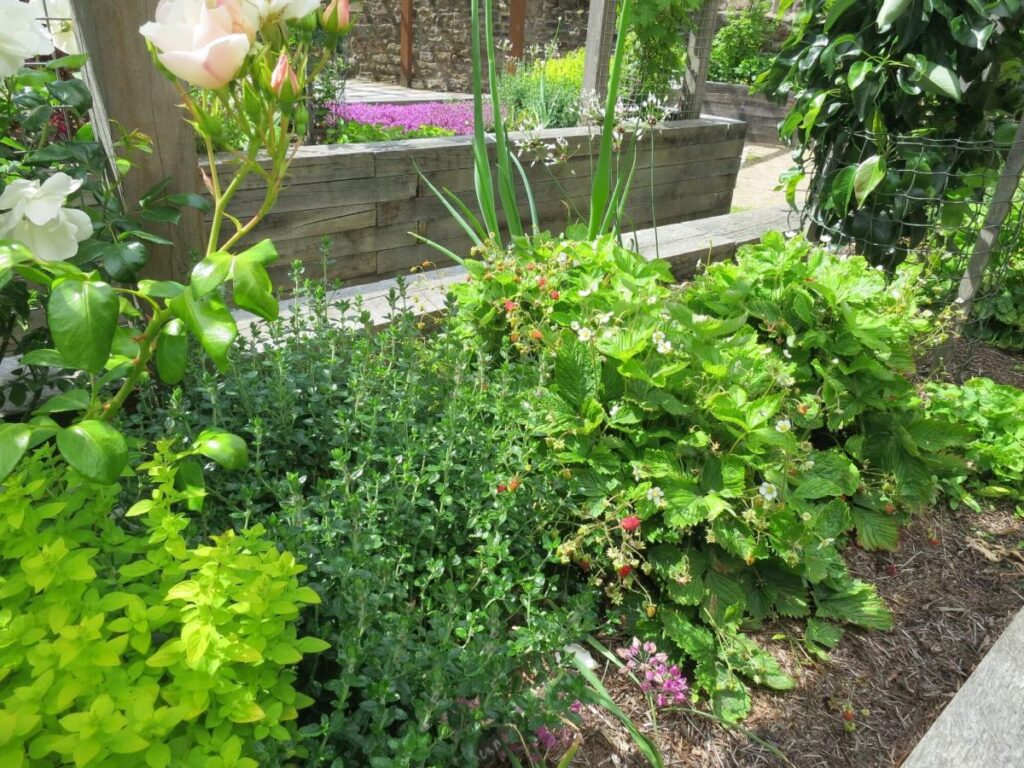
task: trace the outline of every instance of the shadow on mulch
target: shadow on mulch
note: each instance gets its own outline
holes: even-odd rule
[[[941,508],[920,514],[902,531],[901,544],[895,553],[868,552],[851,545],[845,554],[854,575],[875,584],[895,616],[891,632],[848,630],[840,644],[824,663],[809,656],[800,643],[802,624],[790,622],[773,623],[755,637],[772,651],[797,682],[795,690],[781,694],[754,688],[752,713],[740,729],[730,731],[707,719],[676,713],[660,715],[656,734],[666,765],[681,768],[892,768],[901,764],[1024,603],[1024,555],[1018,545],[1024,537],[1024,521],[1008,506],[981,513]],[[640,768],[648,764],[636,751],[624,729],[604,711],[588,709],[574,768]],[[957,347],[948,376],[959,382],[981,374],[1001,383],[1024,387],[1024,358],[985,347]],[[653,735],[644,697],[629,680],[606,668],[604,680],[617,704],[649,735]],[[770,743],[786,757],[780,758],[758,741]],[[844,720],[844,710],[853,710],[853,721]]]

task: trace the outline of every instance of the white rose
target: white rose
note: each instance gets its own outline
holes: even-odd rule
[[[30,4],[38,19],[45,22],[54,43],[59,50],[68,55],[77,55],[81,52],[74,29],[70,4],[70,0],[31,0]]]
[[[252,25],[259,29],[272,24],[283,22],[304,17],[319,9],[321,0],[241,0],[243,10]]]
[[[11,183],[0,196],[0,238],[21,242],[38,258],[45,261],[62,261],[73,257],[78,252],[78,244],[90,237],[93,231],[91,219],[82,211],[64,207],[67,196],[79,189],[83,182],[72,178],[64,173],[57,173],[43,183],[19,179]]]
[[[43,26],[36,18],[36,12],[32,7],[17,0],[0,0],[0,19],[4,20],[0,26],[0,79],[14,75],[27,59],[42,55],[48,55],[54,53],[54,45]]]
[[[241,10],[235,0],[218,0],[214,7],[208,6],[206,0],[160,0],[156,13],[156,21],[143,25],[139,31],[159,50],[158,59],[172,73],[191,84],[202,88],[219,89],[228,85],[242,68],[251,46],[251,29],[246,28]]]

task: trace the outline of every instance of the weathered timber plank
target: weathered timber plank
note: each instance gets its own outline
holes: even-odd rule
[[[1020,768],[1024,763],[1024,675],[1021,670],[1024,657],[1024,612],[1020,612],[1004,632],[903,764],[901,768]]]
[[[279,212],[292,212],[313,209],[331,208],[409,198],[416,194],[418,180],[416,176],[408,175],[356,181],[345,179],[292,186],[282,191],[273,210]],[[228,209],[233,215],[243,218],[253,216],[263,202],[263,190],[240,191]]]
[[[377,206],[373,203],[361,204],[336,208],[312,209],[288,212],[275,211],[268,215],[257,229],[241,241],[243,245],[270,239],[279,244],[286,241],[316,236],[332,235],[341,232],[372,227],[377,225]]]

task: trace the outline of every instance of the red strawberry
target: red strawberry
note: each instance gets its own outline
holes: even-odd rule
[[[623,565],[618,568],[617,572],[620,578],[624,579],[629,576],[632,571],[632,566],[628,565]]]
[[[635,516],[631,515],[622,519],[620,523],[622,529],[628,532],[636,531],[641,526],[641,520]]]

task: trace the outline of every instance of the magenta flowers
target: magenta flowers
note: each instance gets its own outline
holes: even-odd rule
[[[657,651],[656,645],[652,642],[641,643],[639,639],[634,637],[630,646],[616,650],[616,654],[625,662],[624,673],[632,672],[639,678],[641,689],[653,699],[655,705],[660,708],[675,705],[681,705],[687,703],[688,684],[677,665],[669,665],[667,655]]]
[[[399,127],[412,132],[424,126],[434,126],[449,130],[457,134],[471,134],[473,130],[473,107],[471,102],[433,102],[400,104],[348,103],[343,102],[330,104],[328,108],[330,124],[335,124],[340,120],[392,127]],[[491,110],[485,106],[485,120],[490,128],[491,118]]]

